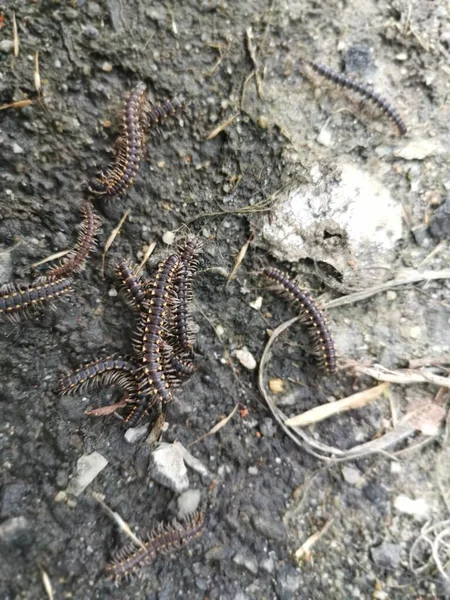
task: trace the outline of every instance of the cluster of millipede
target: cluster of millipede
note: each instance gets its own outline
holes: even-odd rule
[[[193,347],[195,339],[190,307],[193,291],[193,280],[202,243],[194,236],[181,243],[175,252],[160,262],[152,278],[144,278],[138,268],[123,260],[115,269],[128,303],[134,308],[137,322],[132,342],[132,356],[115,355],[99,358],[82,366],[60,380],[59,394],[75,394],[90,385],[101,386],[116,385],[125,393],[123,425],[127,428],[136,426],[147,413],[153,420],[164,414],[164,406],[172,400],[173,390],[193,374],[196,367]],[[120,134],[114,146],[114,160],[88,181],[87,197],[81,208],[83,219],[75,247],[57,266],[51,267],[29,284],[9,283],[0,288],[0,315],[16,323],[22,316],[31,315],[73,292],[75,275],[83,269],[94,247],[101,222],[93,209],[91,198],[121,198],[134,182],[145,154],[150,131],[183,108],[183,102],[177,99],[152,106],[147,97],[145,84],[139,83],[128,95],[123,105]],[[182,547],[202,534],[204,516],[202,512],[195,512],[181,520],[159,525],[151,531],[141,545],[129,544],[115,553],[106,568],[108,575],[118,583],[136,573],[159,555]],[[286,275],[274,268],[265,268],[263,275],[278,285],[281,290],[299,308],[299,314],[313,341],[313,352],[329,374],[336,370],[336,357],[333,340],[324,315],[310,295]],[[334,83],[353,91],[372,102],[394,122],[401,134],[407,134],[406,126],[398,113],[385,99],[368,87],[315,62],[307,61],[312,70]]]
[[[126,297],[137,313],[137,324],[133,337],[133,355],[128,357],[114,356],[100,358],[81,367],[62,379],[59,384],[59,394],[77,393],[89,385],[103,386],[114,384],[127,393],[124,423],[125,428],[136,426],[145,413],[157,418],[166,404],[172,400],[172,390],[188,378],[195,370],[193,346],[194,340],[192,320],[189,307],[192,297],[192,285],[197,263],[197,258],[202,242],[197,238],[192,238],[180,245],[177,253],[171,255],[161,262],[151,280],[144,280],[137,272],[136,268],[122,260],[117,269]]]

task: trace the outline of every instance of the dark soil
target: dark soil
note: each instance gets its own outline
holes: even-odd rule
[[[450,598],[450,590],[432,565],[419,574],[410,569],[407,555],[423,523],[393,508],[398,494],[426,500],[432,520],[449,518],[436,482],[435,465],[444,448],[436,442],[414,453],[366,458],[353,465],[362,475],[356,484],[343,477],[343,464],[325,464],[295,446],[273,420],[256,386],[256,371],[245,370],[233,354],[245,345],[258,360],[270,330],[293,313],[289,306],[268,293],[257,274],[265,264],[279,266],[265,249],[252,243],[235,279],[226,284],[237,254],[252,234],[257,239],[264,213],[239,213],[240,209],[263,202],[293,179],[307,177],[311,164],[331,164],[345,156],[385,181],[405,210],[405,238],[393,269],[418,266],[448,232],[438,221],[450,194],[448,97],[450,86],[449,3],[439,0],[413,3],[408,22],[408,2],[366,0],[267,2],[183,1],[174,3],[139,0],[0,2],[0,43],[12,39],[12,12],[16,13],[21,51],[16,59],[7,43],[0,47],[0,105],[31,98],[32,106],[1,110],[0,281],[31,281],[30,264],[71,246],[75,241],[87,179],[109,160],[117,128],[117,115],[124,95],[137,81],[145,81],[153,100],[182,96],[189,100],[186,111],[151,138],[147,159],[132,190],[122,200],[96,206],[103,218],[98,248],[77,280],[74,298],[21,325],[0,324],[0,444],[2,464],[0,487],[0,597],[4,600],[45,598],[41,568],[49,575],[56,598],[211,599]],[[148,266],[149,274],[169,250],[161,238],[168,231],[197,233],[206,242],[195,287],[199,369],[168,408],[165,440],[190,444],[240,404],[238,412],[223,429],[189,448],[212,474],[204,479],[190,470],[190,486],[201,490],[206,520],[204,536],[178,555],[160,557],[138,578],[117,588],[105,578],[104,564],[125,540],[115,524],[89,493],[95,491],[139,533],[177,514],[177,496],[148,480],[149,445],[126,443],[119,419],[87,417],[83,411],[117,400],[115,390],[61,398],[53,390],[60,374],[100,355],[130,352],[134,315],[115,292],[114,265],[123,257],[138,261],[151,241],[159,242]],[[384,293],[362,303],[332,311],[341,359],[374,360],[389,367],[404,367],[410,358],[450,353],[448,282],[439,281],[398,291],[389,301]],[[299,69],[299,57],[307,55],[339,70],[344,66],[364,77],[381,78],[384,89],[409,126],[412,137],[433,139],[441,148],[423,160],[404,160],[393,155],[399,141],[391,124],[344,102],[338,91],[317,93]],[[298,326],[279,341],[268,375],[282,378],[297,402],[286,411],[294,414],[334,397],[342,398],[374,381],[360,381],[345,373],[324,380],[306,349],[307,343]],[[329,443],[345,449],[377,435],[389,426],[390,413],[386,402],[328,420],[314,431]],[[100,452],[110,463],[76,501],[58,502],[54,498],[67,487],[81,455]],[[333,524],[300,567],[294,561],[293,552],[332,518]],[[258,98],[250,56],[247,31],[251,26],[265,98]],[[104,277],[100,258],[106,240],[127,208],[131,212],[106,257]],[[387,541],[395,545],[401,560],[375,560],[372,549]],[[412,395],[431,397],[437,389],[418,386],[396,391],[399,407]],[[297,265],[315,295],[327,289],[307,264]],[[315,137],[330,117],[336,141],[332,148],[319,145]],[[450,258],[447,245],[428,260],[427,269],[445,268]],[[41,95],[37,94],[33,77],[35,52],[39,52]],[[205,139],[221,123],[237,113],[236,119],[212,140]],[[264,298],[261,312],[248,306],[259,294]],[[420,336],[408,334],[415,325],[423,327]]]

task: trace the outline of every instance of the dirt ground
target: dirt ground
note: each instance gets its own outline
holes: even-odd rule
[[[439,270],[449,265],[450,170],[449,166],[450,8],[445,0],[403,1],[367,0],[203,1],[149,2],[142,0],[0,2],[0,106],[29,98],[33,105],[0,111],[1,170],[0,277],[4,281],[30,281],[29,265],[74,244],[86,180],[110,158],[122,96],[140,79],[156,101],[182,94],[190,102],[185,114],[150,140],[147,159],[130,194],[103,209],[99,246],[77,283],[73,300],[20,325],[0,324],[1,473],[0,496],[0,597],[5,600],[46,598],[41,571],[47,572],[56,598],[211,599],[450,599],[448,555],[441,554],[446,580],[423,543],[411,566],[408,555],[423,526],[449,520],[450,453],[442,430],[432,439],[415,433],[394,450],[349,463],[323,462],[296,446],[275,422],[258,389],[256,371],[243,368],[234,353],[245,346],[259,361],[270,329],[293,315],[291,308],[267,291],[257,272],[266,264],[299,272],[314,295],[341,296],[341,292],[327,287],[307,261],[291,265],[278,263],[260,241],[261,220],[271,217],[257,207],[294,180],[307,179],[315,164],[332,169],[338,160],[347,159],[381,179],[404,209],[404,237],[385,279],[394,278],[400,268]],[[111,390],[60,399],[53,391],[60,374],[100,355],[129,352],[134,317],[117,294],[113,267],[122,256],[138,261],[151,241],[158,242],[148,270],[169,252],[161,237],[168,231],[196,233],[206,241],[195,288],[199,368],[168,409],[165,442],[180,440],[186,447],[239,405],[235,416],[218,432],[190,446],[190,451],[209,469],[209,478],[189,472],[191,487],[199,490],[206,520],[204,536],[178,555],[159,557],[144,574],[117,588],[104,576],[105,562],[126,539],[90,492],[95,491],[139,533],[177,514],[177,495],[148,480],[149,446],[143,441],[127,444],[118,419],[86,417],[85,408],[111,403],[118,395]],[[329,311],[341,360],[400,368],[419,358],[450,355],[448,279],[407,286]],[[346,370],[323,380],[296,327],[277,341],[267,375],[284,380],[289,415],[375,384]],[[396,410],[400,415],[417,399],[433,400],[439,388],[431,385],[392,386],[391,406],[384,399],[311,428],[313,435],[343,450],[377,437],[394,426]],[[400,139],[389,122],[348,102],[339,91],[316,85],[302,75],[299,62],[305,55],[341,71],[345,68],[373,81],[408,122],[409,136]],[[79,457],[98,451],[109,463],[81,496],[68,502],[54,500],[72,478]],[[103,277],[100,251],[126,208],[131,211],[107,257]],[[327,524],[327,530],[298,565],[293,552]],[[237,255],[252,234],[252,243],[234,279],[226,284]],[[424,508],[420,514],[401,511],[398,498],[407,496]],[[401,158],[397,152],[415,140],[426,155]],[[17,58],[11,46],[13,9],[16,16],[20,46]],[[316,141],[325,123],[334,139],[329,146]],[[35,54],[39,52],[40,98],[36,92]],[[207,136],[228,119],[230,123],[210,140]],[[249,305],[259,296],[264,297],[261,311]]]

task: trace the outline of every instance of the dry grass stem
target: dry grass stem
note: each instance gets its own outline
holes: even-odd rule
[[[301,414],[288,419],[285,423],[286,426],[292,426],[303,427],[326,419],[342,412],[362,407],[380,397],[388,388],[389,383],[384,383],[374,387],[352,395],[346,398],[327,404],[318,406]]]
[[[299,564],[304,560],[308,560],[312,549],[315,544],[325,535],[332,524],[334,519],[330,519],[321,529],[310,536],[294,554],[295,559]]]
[[[15,12],[13,11],[12,17],[13,33],[13,49],[14,57],[18,58],[19,54],[19,40],[18,31]]]
[[[90,493],[94,499],[97,500],[108,513],[116,523],[121,530],[136,544],[140,547],[145,550],[146,548],[143,542],[134,534],[129,526],[118,513],[112,510],[105,502],[101,494],[95,492]]]
[[[188,447],[192,446],[192,445],[197,443],[203,439],[218,432],[221,429],[229,422],[236,412],[240,403],[237,403],[231,413],[227,416],[222,419],[215,425],[213,427],[210,431],[204,434],[189,444],[188,443]]]
[[[104,277],[104,266],[106,255],[114,241],[117,236],[120,232],[122,226],[125,221],[130,213],[130,209],[127,209],[121,218],[117,227],[113,229],[105,244],[104,250],[102,256],[102,273]]]
[[[126,399],[122,399],[117,402],[113,404],[106,406],[88,410],[84,411],[84,414],[88,416],[92,416],[96,417],[105,416],[109,415],[113,413],[118,409],[125,407],[127,403]]]
[[[30,268],[36,268],[41,265],[58,259],[63,257],[68,254],[71,250],[65,250],[58,252],[32,264]]]
[[[34,103],[33,102],[33,101],[29,99],[26,99],[22,100],[6,104],[0,106],[0,111],[3,110],[11,108],[18,108],[16,109],[23,108],[29,106]]]
[[[247,45],[248,51],[254,67],[254,74],[256,81],[257,90],[258,96],[261,100],[264,99],[263,87],[261,78],[260,73],[259,61],[258,61],[253,43],[253,33],[251,27],[246,30],[247,41]]]
[[[327,309],[354,303],[368,298],[381,292],[400,286],[425,281],[443,279],[450,279],[450,269],[444,269],[436,271],[427,271],[419,272],[414,269],[404,269],[399,274],[398,278],[386,282],[361,291],[350,294],[324,303],[323,307]]]
[[[409,369],[405,369],[391,370],[386,368],[381,365],[374,365],[373,367],[357,366],[354,367],[355,372],[373,377],[376,380],[400,384],[423,383],[431,383],[446,388],[450,388],[450,377],[444,377],[434,374],[431,370],[423,369],[419,370]]]
[[[205,140],[209,141],[213,139],[229,126],[239,115],[239,113],[236,113],[230,117],[226,120],[220,124],[206,136]]]
[[[142,271],[147,262],[152,254],[156,246],[157,242],[153,241],[148,247],[143,257],[141,262],[138,266],[136,270],[136,275],[139,275]]]
[[[235,277],[238,270],[247,252],[249,246],[253,238],[253,234],[243,246],[239,252],[236,258],[235,264],[228,278],[228,282],[230,282]]]
[[[34,74],[34,82],[35,88],[39,96],[40,96],[41,92],[41,80],[39,66],[39,51],[36,51],[34,59],[34,67],[35,65]]]
[[[49,577],[47,573],[43,568],[44,567],[40,567],[43,584],[45,590],[49,599],[50,600],[54,600],[54,597],[52,585]]]

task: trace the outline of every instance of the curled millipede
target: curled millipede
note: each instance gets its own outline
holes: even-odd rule
[[[140,310],[146,297],[146,286],[139,275],[136,274],[136,269],[125,261],[121,261],[116,270],[118,276],[122,282],[122,286],[125,291],[130,304],[137,310]]]
[[[172,395],[169,382],[164,372],[164,365],[162,347],[164,343],[163,336],[163,328],[168,316],[168,300],[172,293],[173,281],[178,267],[179,259],[178,255],[171,255],[164,261],[159,266],[152,285],[149,289],[141,311],[141,319],[133,341],[133,346],[141,362],[141,367],[138,373],[138,388],[135,402],[125,419],[125,427],[134,427],[146,411],[154,404],[163,404],[172,401]]]
[[[51,306],[56,299],[69,294],[73,291],[72,280],[69,278],[63,278],[53,281],[36,283],[28,286],[12,283],[5,286],[0,290],[0,316],[3,315],[13,322],[18,322],[22,316],[31,316],[34,312],[47,306]]]
[[[101,223],[100,219],[95,213],[91,201],[87,200],[82,206],[83,222],[75,247],[64,259],[60,265],[51,269],[38,280],[41,281],[54,281],[63,277],[79,272],[84,268],[87,258],[95,246],[95,238]]]
[[[403,120],[397,111],[388,101],[366,84],[360,83],[342,74],[336,72],[329,68],[314,61],[308,61],[307,64],[317,73],[332,82],[357,93],[368,100],[372,102],[394,122],[401,135],[407,134],[407,128]]]
[[[145,549],[132,543],[125,546],[114,554],[111,561],[106,567],[107,574],[118,584],[123,580],[141,572],[144,567],[159,556],[181,548],[202,535],[204,520],[203,512],[198,511],[179,521],[175,519],[169,523],[161,523],[148,534],[144,543]]]
[[[143,127],[143,113],[148,103],[146,95],[146,87],[144,83],[139,83],[132,91],[124,104],[122,112],[122,123],[120,136],[115,145],[116,152],[115,161],[89,181],[88,188],[90,192],[98,196],[114,196],[122,193],[133,184],[144,154],[145,134]]]
[[[333,373],[336,369],[336,355],[333,340],[324,316],[322,312],[317,305],[308,292],[301,289],[284,273],[274,268],[266,268],[263,272],[265,277],[279,284],[289,297],[300,309],[300,315],[307,326],[314,343],[314,353],[317,357],[319,361],[329,373]]]
[[[79,392],[89,385],[94,384],[110,385],[114,384],[119,386],[123,389],[132,392],[136,390],[136,379],[135,375],[136,367],[132,360],[126,357],[116,356],[108,356],[91,362],[79,368],[59,381],[58,390],[60,394],[67,395]]]

